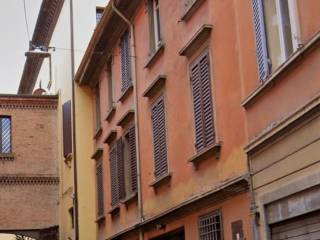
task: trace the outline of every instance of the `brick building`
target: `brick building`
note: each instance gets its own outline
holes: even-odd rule
[[[57,130],[57,105],[58,101],[57,96],[0,95],[0,162],[1,166],[0,175],[0,231],[6,233],[20,234],[40,239],[56,239],[58,228],[58,198],[59,184],[57,154],[58,154]]]

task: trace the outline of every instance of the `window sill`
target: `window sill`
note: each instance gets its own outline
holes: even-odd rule
[[[114,105],[108,112],[106,118],[104,119],[108,122],[110,122],[115,113],[116,109],[116,108]]]
[[[111,130],[110,132],[105,139],[104,142],[105,143],[109,145],[114,141],[112,140],[115,140],[117,135],[117,131],[115,130]]]
[[[91,157],[91,159],[98,160],[99,160],[103,153],[103,149],[102,148],[98,148]]]
[[[152,97],[164,86],[166,79],[166,75],[159,75],[143,93],[143,97],[151,98]]]
[[[138,195],[137,196],[137,192],[135,192],[126,198],[122,200],[121,199],[121,203],[127,206],[136,200]]]
[[[124,102],[128,97],[132,91],[133,90],[133,86],[132,85],[126,89],[119,98],[118,101],[120,102]]]
[[[108,212],[112,217],[119,213],[120,211],[120,207],[118,203],[117,205],[113,206]]]
[[[195,0],[194,3],[193,3],[190,5],[182,16],[181,19],[181,21],[188,21],[194,14],[201,5],[205,0]]]
[[[285,62],[273,73],[265,80],[250,94],[241,102],[241,105],[245,108],[247,108],[252,104],[262,95],[269,89],[272,88],[277,81],[281,80],[281,75],[283,74],[291,68],[297,62],[302,60],[305,55],[309,53],[312,49],[317,47],[318,45],[319,47],[320,37],[320,33],[319,33],[311,39],[308,43],[301,48],[299,49]]]
[[[201,27],[193,36],[185,45],[179,52],[179,55],[182,56],[189,56],[199,48],[209,37],[211,33],[213,26],[208,24],[205,24],[201,26]]]
[[[149,185],[150,187],[157,188],[162,185],[166,183],[170,182],[170,181],[172,177],[172,173],[170,172],[160,177],[154,181]]]
[[[103,215],[101,216],[99,216],[96,220],[95,222],[99,225],[104,223],[105,221],[105,216]]]
[[[118,126],[124,128],[134,117],[134,110],[128,110],[121,118],[118,122],[117,125]]]
[[[201,162],[206,159],[213,154],[217,160],[218,158],[219,160],[221,148],[221,142],[217,142],[219,143],[215,143],[203,149],[195,155],[190,159],[188,161],[189,163],[193,163],[196,166]]]
[[[102,133],[102,129],[100,126],[99,129],[97,129],[94,135],[93,139],[97,140],[101,135]]]
[[[1,153],[0,156],[0,161],[13,161],[14,159],[14,155],[11,153]]]
[[[146,65],[145,63],[145,68],[150,68],[156,61],[160,56],[163,51],[164,51],[165,45],[164,43],[160,43],[160,44],[156,50],[152,53],[150,53],[150,55],[148,59]]]

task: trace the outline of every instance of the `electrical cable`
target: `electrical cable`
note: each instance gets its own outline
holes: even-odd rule
[[[29,42],[30,41],[31,41],[29,30],[29,27],[27,17],[26,4],[25,0],[23,0],[24,10],[24,15],[25,19],[26,29]]]

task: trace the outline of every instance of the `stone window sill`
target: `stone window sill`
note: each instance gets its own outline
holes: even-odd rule
[[[128,87],[122,94],[119,98],[118,101],[120,102],[124,102],[128,97],[133,90],[133,86],[132,85]]]
[[[124,128],[134,117],[134,110],[128,110],[121,118],[118,122],[117,125],[118,126]]]
[[[172,173],[170,172],[160,177],[154,181],[149,185],[150,187],[157,188],[162,185],[171,181],[172,175]]]
[[[93,139],[97,140],[101,135],[102,133],[102,129],[100,126],[99,129],[97,129],[94,135]]]
[[[0,153],[0,161],[13,161],[14,159],[14,155],[11,153]]]
[[[110,122],[114,115],[116,110],[116,108],[114,105],[108,112],[105,120],[109,122]]]
[[[201,5],[205,0],[195,0],[191,5],[187,7],[186,11],[184,13],[181,18],[181,21],[188,21],[194,14]]]
[[[121,203],[127,206],[136,200],[138,195],[137,196],[137,192],[132,193],[130,196],[129,196],[122,200],[121,199]]]
[[[115,140],[117,135],[117,131],[115,130],[111,130],[110,132],[105,139],[104,142],[105,143],[109,145]]]
[[[102,215],[98,217],[95,222],[99,225],[104,223],[105,221],[105,217],[106,216]]]
[[[218,158],[219,160],[221,148],[221,142],[217,142],[219,143],[215,143],[205,148],[200,151],[190,159],[188,161],[189,163],[193,163],[196,166],[198,166],[199,163],[206,159],[213,154],[217,160]]]
[[[164,75],[159,75],[150,85],[145,91],[143,94],[144,97],[150,98],[154,96],[164,85],[166,80],[166,76]]]
[[[160,56],[163,51],[164,51],[165,45],[164,43],[160,43],[157,49],[152,53],[150,53],[150,57],[148,59],[146,65],[145,63],[145,68],[150,68],[156,61]]]
[[[108,213],[112,216],[112,217],[116,215],[120,212],[120,207],[118,203],[117,205],[113,206],[109,211]]]

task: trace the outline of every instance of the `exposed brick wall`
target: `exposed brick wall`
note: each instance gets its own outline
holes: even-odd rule
[[[58,174],[58,164],[57,109],[57,98],[51,97],[37,96],[39,97],[0,96],[0,116],[3,115],[11,116],[11,121],[12,151],[14,158],[10,161],[5,161],[0,158],[0,177],[10,176],[15,178],[18,183],[12,183],[8,185],[5,181],[0,181],[0,229],[38,229],[50,227],[58,224],[58,194],[59,188],[57,180]],[[37,183],[38,177],[46,177],[54,182],[45,182]],[[22,177],[34,179],[33,183],[30,181],[21,180]]]

